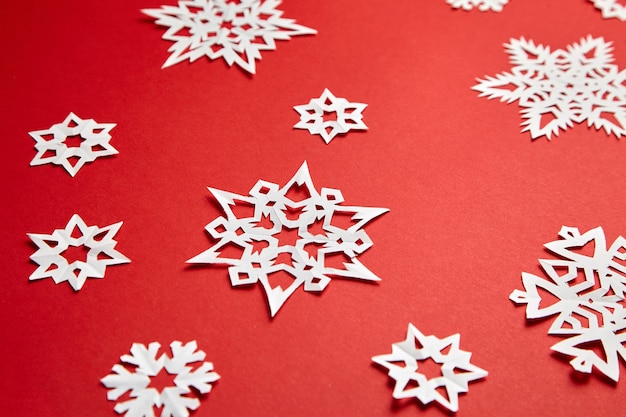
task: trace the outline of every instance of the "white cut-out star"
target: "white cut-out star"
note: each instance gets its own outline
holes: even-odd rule
[[[626,5],[618,3],[618,0],[589,0],[593,2],[596,8],[601,10],[603,18],[607,19],[612,18],[618,19],[622,21],[626,21]]]

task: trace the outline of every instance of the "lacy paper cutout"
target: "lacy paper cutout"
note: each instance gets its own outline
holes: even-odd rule
[[[508,103],[518,100],[524,120],[522,132],[529,131],[533,140],[543,135],[550,139],[552,134],[558,135],[560,129],[564,130],[576,123],[587,121],[587,125],[599,129],[604,128],[607,134],[614,134],[617,138],[626,133],[626,71],[620,71],[616,65],[610,64],[613,60],[611,43],[599,38],[588,37],[567,47],[567,50],[560,49],[550,52],[550,48],[542,45],[536,45],[531,41],[512,39],[510,43],[505,45],[511,62],[514,66],[511,73],[506,72],[481,80],[472,89],[480,92],[480,97],[497,98]]]
[[[55,124],[50,129],[29,132],[30,136],[36,141],[35,147],[38,152],[30,163],[31,167],[50,163],[63,166],[73,178],[78,171],[85,163],[92,162],[99,157],[117,154],[118,152],[109,142],[111,138],[110,131],[117,125],[112,123],[98,123],[91,119],[82,119],[71,112],[62,123]],[[80,146],[76,147],[67,146],[66,139],[73,136],[79,136],[81,140]]]
[[[445,0],[454,8],[461,8],[464,10],[470,10],[476,7],[481,11],[494,11],[498,12],[502,11],[503,7],[507,4],[509,0]]]
[[[95,226],[87,226],[78,214],[74,214],[64,229],[57,229],[51,234],[28,234],[29,238],[37,245],[38,250],[29,258],[40,266],[30,275],[29,280],[36,280],[44,278],[52,278],[56,284],[67,281],[76,292],[82,288],[87,278],[104,278],[106,267],[110,265],[116,265],[130,262],[130,260],[113,248],[117,243],[113,238],[120,228],[123,222],[116,223],[102,228]],[[70,263],[63,255],[66,250],[71,247],[83,248],[87,252],[85,260],[75,260]],[[78,231],[80,236],[72,237],[74,231]]]
[[[488,372],[470,363],[471,353],[459,349],[460,335],[456,334],[442,339],[432,336],[424,336],[414,325],[409,324],[405,341],[392,344],[392,353],[372,357],[374,362],[388,369],[388,375],[395,380],[393,395],[394,399],[411,398],[416,398],[425,405],[435,400],[441,405],[454,412],[458,411],[458,394],[468,392],[468,383],[487,376]],[[429,378],[419,371],[420,362],[430,359],[441,366],[441,376]],[[440,387],[445,387],[447,397],[436,390]],[[449,347],[448,354],[443,352]],[[398,363],[403,363],[401,367]]]
[[[206,229],[213,238],[218,240],[217,244],[186,262],[190,263],[229,264],[229,274],[232,286],[260,283],[266,293],[272,318],[276,314],[290,295],[303,284],[305,291],[321,292],[329,283],[332,276],[372,281],[379,281],[378,277],[357,260],[358,256],[372,246],[372,241],[362,228],[370,221],[388,211],[388,209],[340,205],[344,200],[340,190],[324,188],[319,192],[314,188],[306,161],[282,189],[278,184],[259,180],[247,196],[209,188],[226,215],[211,222]],[[280,285],[273,286],[270,281],[271,275],[282,271],[294,280],[285,288]],[[232,211],[239,204],[253,206],[254,214],[250,217],[238,218]],[[301,188],[309,196],[299,201],[290,200],[286,194],[293,188]],[[296,242],[280,243],[281,232],[297,232]],[[229,258],[220,253],[230,246],[235,246],[241,250],[241,255]],[[335,225],[335,217],[350,216],[352,225],[346,228]],[[340,256],[343,268],[330,267],[326,261],[335,256]]]
[[[163,6],[159,9],[143,9],[143,13],[156,19],[156,25],[169,27],[162,38],[175,43],[167,50],[172,53],[161,68],[165,68],[187,60],[193,62],[202,57],[213,59],[223,58],[229,66],[236,64],[250,73],[255,73],[255,60],[261,59],[261,51],[276,49],[276,40],[289,40],[291,36],[317,34],[315,30],[296,24],[294,20],[280,17],[283,12],[277,9],[282,0],[242,0],[235,2],[224,0],[179,0],[177,6]]]
[[[107,398],[111,401],[117,401],[121,396],[130,391],[130,400],[118,402],[113,409],[120,414],[125,413],[125,417],[151,417],[155,416],[153,407],[162,408],[161,417],[186,417],[190,415],[189,410],[196,410],[200,405],[199,399],[189,395],[192,387],[203,395],[211,391],[213,383],[221,377],[213,371],[213,363],[204,361],[198,368],[195,364],[205,359],[206,353],[198,349],[196,341],[191,341],[184,345],[177,340],[170,344],[172,354],[171,358],[164,353],[157,358],[157,354],[161,345],[157,342],[150,343],[147,348],[144,344],[134,343],[130,349],[131,355],[122,355],[120,360],[128,366],[117,364],[113,366],[112,373],[101,379],[104,386],[108,388]],[[175,386],[165,387],[160,393],[155,387],[150,387],[151,378],[164,370],[171,375],[176,375],[174,382]],[[131,370],[128,365],[132,366]]]
[[[367,104],[359,103],[353,103],[343,98],[337,98],[326,88],[320,97],[311,99],[308,104],[295,106],[294,108],[300,115],[300,120],[293,128],[306,129],[312,134],[319,134],[327,144],[338,134],[344,134],[351,130],[367,130],[368,128],[362,120],[362,112],[367,106]],[[334,118],[328,120],[324,120],[325,114],[334,114]]]
[[[616,18],[622,21],[626,21],[626,5],[619,4],[618,0],[589,0],[592,1],[596,8],[601,10],[603,18],[607,19],[612,18]]]
[[[576,228],[563,226],[559,234],[560,240],[544,244],[547,249],[559,257],[558,259],[539,259],[545,275],[541,277],[522,272],[524,291],[514,290],[509,299],[518,304],[526,304],[526,316],[529,320],[554,316],[554,320],[547,334],[563,336],[567,338],[552,346],[552,350],[574,357],[570,363],[578,372],[591,373],[593,367],[615,381],[619,380],[619,357],[626,359],[625,343],[626,339],[626,312],[623,307],[626,290],[626,240],[620,235],[607,250],[604,232],[600,226],[583,234]],[[590,345],[602,346],[606,359],[598,356]],[[587,248],[590,255],[580,253]]]

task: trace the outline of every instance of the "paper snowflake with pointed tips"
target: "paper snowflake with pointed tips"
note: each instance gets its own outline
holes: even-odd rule
[[[424,336],[414,325],[409,324],[405,341],[392,344],[392,353],[372,357],[374,362],[388,369],[388,375],[395,380],[393,395],[395,399],[411,398],[415,397],[424,404],[436,401],[443,406],[454,412],[458,411],[458,394],[468,392],[468,382],[486,377],[488,372],[470,363],[471,353],[459,349],[460,335],[456,334],[442,339],[432,336]],[[420,363],[429,359],[441,366],[441,376],[428,379],[426,375],[419,371]],[[440,387],[445,388],[447,397],[436,390]]]
[[[168,50],[171,54],[164,64],[163,69],[186,60],[193,62],[204,56],[212,60],[223,58],[229,66],[236,64],[250,73],[255,73],[255,59],[261,59],[261,51],[276,49],[276,40],[289,40],[291,36],[317,34],[315,30],[296,24],[294,20],[280,17],[283,12],[277,9],[282,0],[241,0],[237,2],[226,0],[179,0],[177,6],[163,6],[159,9],[143,9],[143,13],[156,19],[156,24],[168,27],[162,39],[175,42]]]
[[[186,417],[190,415],[189,410],[196,410],[200,405],[199,399],[189,395],[193,388],[203,395],[211,391],[213,383],[221,377],[213,371],[213,363],[204,361],[198,368],[195,364],[204,360],[206,355],[203,351],[197,349],[197,341],[191,341],[184,345],[179,341],[175,341],[170,344],[172,354],[171,358],[164,353],[157,358],[157,354],[161,345],[157,342],[150,343],[147,348],[144,344],[134,343],[130,349],[131,355],[121,355],[121,361],[134,368],[120,364],[113,365],[113,372],[100,380],[109,390],[107,394],[108,400],[115,401],[129,391],[131,399],[123,402],[118,402],[113,409],[120,414],[125,413],[125,417],[154,417],[154,407],[162,408],[161,417]],[[171,375],[176,375],[173,381],[175,385],[166,387],[160,392],[155,387],[150,387],[151,378],[164,371]]]
[[[338,134],[344,134],[351,130],[367,130],[368,128],[362,120],[362,112],[367,106],[367,104],[359,103],[353,103],[343,98],[337,98],[326,88],[320,97],[311,99],[308,104],[295,106],[294,108],[300,115],[300,120],[293,128],[306,129],[312,134],[319,134],[327,144]],[[328,121],[323,117],[327,114],[334,115]]]
[[[470,10],[476,7],[481,11],[490,11],[488,10],[499,12],[503,10],[503,6],[507,4],[509,0],[447,0],[448,5],[449,3],[454,8],[461,8],[464,10]]]
[[[57,229],[51,234],[28,234],[29,238],[37,245],[38,250],[29,258],[40,266],[30,275],[30,280],[36,280],[44,278],[52,278],[56,284],[67,281],[76,292],[82,288],[87,278],[104,278],[106,266],[127,263],[131,261],[114,248],[117,243],[113,238],[120,228],[123,222],[116,223],[102,228],[95,226],[87,226],[78,214],[74,214],[64,229]],[[69,262],[64,255],[67,250],[72,247],[81,248],[88,251],[84,260],[75,259]]]
[[[559,234],[560,239],[546,244],[546,248],[560,259],[539,259],[545,276],[540,277],[526,272],[522,273],[524,291],[514,290],[509,299],[518,304],[526,304],[526,317],[531,320],[556,316],[547,334],[563,336],[567,338],[552,346],[552,350],[574,357],[570,363],[576,371],[591,373],[593,367],[615,381],[619,379],[619,356],[626,361],[626,312],[623,307],[626,294],[626,240],[620,235],[607,250],[604,232],[600,226],[583,234],[576,228],[563,226]],[[601,345],[605,358],[599,357],[590,345]],[[583,254],[584,249],[588,249],[588,254]]]
[[[50,129],[29,132],[30,136],[36,141],[35,147],[38,152],[30,163],[31,167],[50,163],[63,166],[73,178],[78,171],[85,163],[92,162],[99,157],[117,154],[118,152],[109,142],[111,138],[110,131],[117,125],[112,123],[98,123],[91,119],[82,119],[71,112],[62,123],[55,124]],[[79,137],[81,141],[80,146],[68,146],[66,140],[71,137]]]
[[[599,129],[604,128],[607,134],[613,134],[619,138],[622,134],[626,134],[626,71],[620,71],[616,65],[610,64],[613,60],[611,43],[599,38],[588,37],[567,47],[567,50],[558,49],[551,53],[549,46],[537,45],[524,39],[512,39],[510,43],[505,45],[511,62],[514,66],[511,73],[505,72],[479,81],[472,89],[479,91],[481,97],[497,98],[508,103],[518,101],[524,119],[522,132],[529,131],[533,140],[543,135],[550,139],[552,134],[558,135],[560,129],[564,130],[576,123],[582,123],[586,120],[588,125]]]
[[[623,21],[626,21],[626,5],[618,3],[618,0],[589,0],[592,1],[596,8],[601,10],[602,15],[605,19],[612,18],[616,18]]]
[[[216,244],[204,252],[187,261],[188,263],[229,264],[229,274],[232,286],[260,283],[266,293],[272,318],[276,314],[290,295],[303,284],[305,291],[320,292],[328,285],[332,276],[372,281],[379,281],[378,277],[357,260],[358,256],[372,246],[372,241],[362,228],[370,221],[388,211],[388,209],[340,205],[344,200],[340,190],[324,188],[319,192],[314,188],[306,161],[284,187],[260,179],[247,196],[209,188],[226,214],[207,225],[206,229],[213,238],[218,240]],[[232,210],[238,205],[252,206],[255,212],[249,217],[238,217]],[[272,274],[285,273],[291,278],[290,285],[272,285]],[[307,196],[300,200],[290,199],[286,194],[295,189],[303,190]],[[233,246],[240,250],[240,255],[233,257],[222,256],[222,251]],[[351,226],[343,227],[336,224],[336,217],[350,216]],[[298,233],[295,242],[281,242],[282,233]],[[341,257],[343,268],[330,267],[327,262],[334,257]]]

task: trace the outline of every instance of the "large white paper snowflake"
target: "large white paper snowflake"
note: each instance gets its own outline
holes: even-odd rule
[[[626,289],[626,240],[620,235],[607,250],[604,232],[600,226],[583,234],[576,228],[563,226],[559,234],[560,240],[545,244],[546,248],[561,258],[539,260],[545,276],[541,277],[528,273],[522,272],[524,291],[514,290],[509,298],[517,304],[527,304],[526,316],[529,320],[554,316],[554,320],[547,334],[567,337],[550,349],[572,357],[571,364],[576,371],[591,373],[593,367],[617,382],[619,376],[619,357],[626,360],[626,312],[624,308]],[[594,344],[604,352],[599,356],[593,349]]]
[[[338,134],[344,134],[351,130],[367,130],[367,127],[362,120],[362,112],[367,106],[367,104],[350,102],[344,98],[337,98],[326,88],[320,97],[311,99],[308,104],[294,106],[294,108],[300,115],[300,120],[293,128],[307,129],[312,134],[319,134],[327,144]]]
[[[392,395],[396,399],[411,398],[415,397],[424,404],[436,401],[443,406],[454,412],[458,411],[458,394],[468,392],[468,382],[486,377],[488,372],[470,363],[471,353],[459,349],[460,337],[459,333],[439,340],[436,336],[425,336],[414,325],[409,324],[405,341],[392,343],[392,353],[372,357],[374,362],[388,369],[388,375],[396,381]],[[419,370],[420,364],[430,359],[440,366],[441,376],[429,378]],[[436,390],[440,387],[444,387],[447,395],[443,395]]]
[[[92,162],[99,157],[117,154],[118,152],[109,142],[111,138],[110,131],[117,124],[109,123],[98,123],[91,119],[82,119],[71,112],[63,122],[54,125],[48,129],[29,132],[30,136],[36,141],[35,147],[38,152],[30,163],[31,166],[35,166],[50,163],[63,166],[72,178],[85,163]],[[80,146],[68,146],[67,139],[75,136],[80,139]]]
[[[448,5],[449,3],[454,8],[461,8],[465,10],[470,10],[476,6],[481,11],[490,11],[488,10],[499,12],[503,10],[503,6],[507,4],[509,0],[447,0]]]
[[[113,366],[112,373],[101,379],[102,384],[109,388],[107,395],[108,400],[115,401],[128,392],[130,399],[116,404],[114,410],[120,414],[125,413],[125,417],[154,417],[154,407],[162,408],[161,417],[186,417],[190,415],[189,410],[196,410],[200,405],[198,398],[189,395],[193,388],[203,395],[210,392],[212,387],[211,383],[216,381],[221,377],[213,371],[213,363],[204,361],[199,367],[196,363],[205,360],[206,353],[197,349],[196,340],[183,345],[180,341],[175,341],[170,344],[172,358],[164,353],[156,358],[161,345],[157,342],[150,343],[147,348],[144,344],[134,343],[130,349],[131,355],[121,355],[121,362],[128,365],[117,364]],[[167,386],[160,392],[155,388],[150,386],[151,378],[164,371],[171,375],[176,375],[173,381],[175,386]]]
[[[255,59],[261,59],[261,51],[276,49],[275,40],[289,40],[291,36],[317,34],[315,30],[296,24],[294,20],[280,17],[283,12],[277,9],[282,0],[240,0],[236,2],[227,0],[180,0],[177,6],[163,6],[159,9],[144,9],[142,12],[156,19],[156,24],[168,27],[162,39],[175,42],[168,50],[171,54],[164,64],[163,68],[188,60],[192,62],[204,56],[212,60],[223,58],[230,67],[234,63],[250,73],[255,73]]]
[[[51,234],[27,234],[39,249],[29,258],[40,266],[30,275],[30,280],[36,280],[44,278],[52,278],[56,284],[67,281],[76,292],[82,288],[87,278],[104,278],[106,266],[127,263],[131,261],[114,248],[117,243],[113,238],[120,228],[123,222],[116,223],[102,228],[95,226],[87,226],[78,214],[74,214],[64,229],[57,229]],[[87,252],[83,259],[65,259],[66,251],[70,248],[79,248]]]
[[[604,128],[607,134],[614,134],[619,138],[622,134],[626,134],[626,71],[620,71],[616,65],[610,64],[613,60],[611,43],[599,38],[588,37],[567,47],[567,50],[559,49],[551,52],[549,47],[538,45],[524,39],[512,39],[505,47],[511,56],[510,61],[514,66],[511,73],[505,72],[484,80],[478,79],[479,84],[471,87],[490,99],[497,98],[508,103],[518,101],[522,109],[524,131],[529,131],[533,139],[545,135],[549,140],[552,134],[558,135],[559,130],[587,121],[588,126],[593,126],[597,129]]]
[[[618,3],[618,0],[589,0],[592,1],[596,8],[601,9],[602,15],[605,19],[612,18],[616,18],[623,21],[626,21],[626,5]]]
[[[281,188],[278,184],[259,180],[247,196],[210,188],[227,217],[219,217],[207,225],[206,229],[213,238],[219,240],[211,248],[187,261],[191,263],[224,264],[230,265],[229,274],[232,286],[260,283],[267,295],[271,316],[275,315],[290,295],[303,284],[305,291],[321,292],[328,284],[332,276],[373,281],[379,281],[378,277],[357,260],[358,256],[372,246],[372,241],[362,228],[371,220],[388,211],[389,209],[340,205],[345,200],[338,189],[322,188],[320,193],[315,189],[305,162],[289,182]],[[232,210],[238,205],[253,206],[253,214],[248,217],[238,217]],[[272,275],[276,273],[286,273],[291,280],[288,285],[272,285]],[[288,192],[293,189],[301,189],[307,195],[300,200],[288,198]],[[223,249],[235,246],[241,252],[235,257],[222,256]],[[336,220],[344,216],[350,217],[351,226],[337,225]],[[332,257],[340,257],[342,267],[327,265]],[[284,240],[290,233],[297,235],[290,241]]]

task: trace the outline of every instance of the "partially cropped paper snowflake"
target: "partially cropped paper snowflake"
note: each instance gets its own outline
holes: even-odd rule
[[[29,258],[40,266],[31,275],[29,279],[34,280],[45,278],[52,278],[56,284],[67,281],[76,292],[82,288],[87,278],[104,278],[106,266],[127,263],[131,261],[114,248],[117,243],[113,238],[123,224],[121,222],[101,228],[97,226],[87,226],[78,214],[74,214],[64,229],[57,229],[51,234],[27,234],[39,249]],[[66,259],[66,251],[71,248],[83,251],[83,259]]]
[[[426,404],[435,401],[453,412],[458,411],[458,394],[468,392],[468,382],[486,377],[488,372],[470,363],[471,353],[459,349],[460,337],[459,333],[439,340],[436,336],[424,336],[414,325],[409,324],[405,341],[392,344],[392,353],[372,357],[374,362],[388,369],[388,375],[396,381],[392,395],[395,399],[412,398],[417,398],[421,403]],[[440,376],[429,378],[419,370],[420,364],[430,360],[434,361],[440,368]],[[446,396],[436,390],[441,387],[445,388]]]
[[[275,315],[290,295],[303,284],[305,291],[321,292],[328,284],[332,276],[372,281],[379,281],[378,277],[358,261],[357,257],[372,246],[372,241],[362,228],[371,220],[388,211],[389,209],[340,205],[344,200],[341,191],[323,187],[319,193],[314,186],[305,162],[290,181],[282,188],[277,184],[261,180],[252,188],[247,196],[209,188],[226,214],[207,225],[206,229],[213,238],[218,240],[217,244],[186,262],[230,265],[229,274],[232,286],[260,283],[267,295],[271,316]],[[253,214],[240,218],[232,211],[239,206],[253,207]],[[272,285],[273,274],[288,274],[289,284]],[[307,195],[300,198],[288,198],[288,192],[299,189]],[[222,255],[222,251],[235,246],[239,252],[233,257]],[[349,216],[351,225],[345,226],[337,224],[338,219]],[[339,258],[342,266],[327,264],[333,258]]]
[[[120,414],[125,413],[125,417],[154,417],[154,407],[162,408],[160,417],[189,417],[189,410],[195,410],[201,405],[192,388],[201,394],[205,394],[211,391],[213,383],[221,377],[213,371],[213,364],[209,362],[202,362],[198,367],[197,363],[205,359],[205,352],[198,350],[196,340],[183,345],[180,341],[173,341],[170,346],[173,355],[170,357],[164,353],[157,358],[160,347],[158,342],[150,343],[147,348],[144,344],[134,343],[130,349],[131,355],[121,355],[121,362],[127,365],[117,364],[112,367],[113,372],[100,380],[109,390],[107,394],[108,400],[115,401],[128,392],[130,399],[116,404],[114,410]],[[173,380],[174,386],[166,386],[160,393],[156,387],[150,387],[152,378],[165,371],[171,375],[176,375]]]
[[[623,21],[626,21],[626,6],[624,3],[620,4],[618,0],[589,0],[594,3],[595,7],[601,10],[602,15],[605,19],[612,18],[616,18]]]
[[[362,112],[367,106],[367,104],[359,103],[353,103],[343,98],[337,98],[326,88],[320,97],[311,99],[308,104],[295,106],[294,108],[300,115],[300,120],[293,128],[307,129],[312,134],[319,134],[327,144],[338,134],[344,134],[351,130],[367,130],[367,127],[362,120]]]
[[[615,381],[619,380],[619,357],[626,361],[626,312],[623,307],[626,294],[626,240],[621,235],[607,248],[604,232],[600,226],[583,234],[576,228],[563,226],[559,234],[560,240],[544,244],[548,250],[557,255],[559,259],[539,259],[545,275],[541,277],[528,273],[522,272],[524,291],[514,290],[509,298],[517,304],[527,304],[526,316],[529,320],[554,316],[554,320],[547,334],[563,336],[567,339],[552,345],[552,350],[574,357],[570,363],[576,371],[591,373],[593,367]],[[593,349],[594,345],[599,346],[604,353],[600,357]]]
[[[476,7],[481,11],[494,11],[499,12],[503,10],[503,6],[507,4],[509,0],[447,0],[448,5],[449,3],[454,8],[461,8],[465,10],[470,10]]]
[[[111,138],[110,131],[117,125],[112,123],[98,123],[91,119],[82,119],[71,112],[62,123],[55,124],[50,129],[29,132],[30,136],[36,141],[35,147],[38,152],[31,162],[30,166],[35,166],[50,163],[63,166],[72,178],[85,163],[92,162],[99,157],[117,154],[118,152],[109,142]],[[67,139],[74,137],[80,140],[79,146],[68,146]]]
[[[177,6],[163,6],[159,9],[143,9],[143,13],[156,19],[156,24],[169,27],[162,38],[175,43],[168,50],[171,54],[164,64],[163,68],[188,60],[192,62],[204,56],[212,60],[223,58],[230,67],[234,63],[250,73],[255,73],[255,60],[261,59],[261,51],[276,49],[276,40],[289,40],[291,36],[317,34],[315,30],[296,24],[294,20],[280,17],[283,12],[277,9],[282,0],[241,0],[237,1],[221,0],[179,0]]]
[[[518,101],[522,109],[524,131],[529,131],[533,140],[543,135],[550,139],[551,135],[586,120],[588,125],[599,129],[604,128],[607,134],[613,134],[619,138],[622,134],[626,134],[626,71],[620,71],[616,65],[610,64],[613,60],[611,43],[599,38],[588,37],[567,47],[567,50],[560,49],[550,52],[550,48],[524,39],[513,39],[505,47],[511,56],[510,61],[514,66],[511,73],[505,72],[484,80],[478,79],[479,84],[471,88],[490,99],[497,98],[508,103]]]

